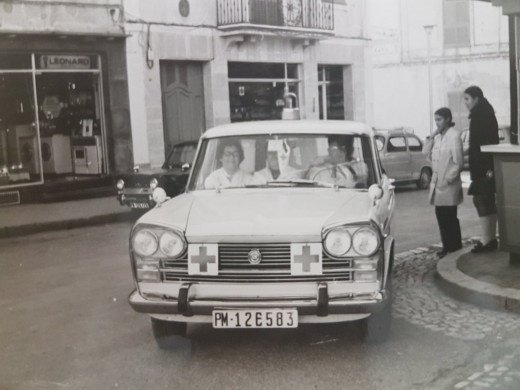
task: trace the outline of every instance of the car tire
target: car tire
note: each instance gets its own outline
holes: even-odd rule
[[[175,348],[176,345],[178,345],[178,336],[185,336],[187,328],[187,323],[181,322],[165,321],[161,320],[151,317],[151,322],[153,334],[156,341],[160,349],[169,350]]]
[[[372,344],[384,343],[388,338],[390,334],[392,315],[392,303],[393,299],[391,278],[390,274],[387,283],[388,298],[383,308],[378,311],[373,313],[368,317],[362,320],[362,329],[365,342]]]
[[[428,168],[423,168],[421,171],[420,176],[416,183],[418,189],[423,190],[429,188],[430,183],[432,178],[432,173],[430,169]]]

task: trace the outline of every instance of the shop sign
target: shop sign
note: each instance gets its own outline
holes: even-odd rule
[[[90,57],[88,56],[57,55],[42,55],[40,58],[40,67],[43,69],[90,69],[91,65]]]

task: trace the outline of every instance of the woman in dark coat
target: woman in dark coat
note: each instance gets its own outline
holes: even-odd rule
[[[498,125],[497,120],[492,106],[484,96],[482,90],[476,86],[471,86],[464,91],[464,103],[470,111],[469,144],[469,169],[472,182],[468,191],[468,195],[473,195],[473,201],[479,215],[482,231],[482,242],[478,242],[471,251],[475,253],[491,251],[497,249],[498,245],[496,238],[497,210],[495,200],[495,192],[492,154],[481,152],[481,145],[499,144]]]

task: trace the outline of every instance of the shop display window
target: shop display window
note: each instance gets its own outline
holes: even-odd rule
[[[39,150],[37,140],[37,132],[35,120],[35,112],[33,83],[31,74],[15,73],[1,73],[0,78],[0,186],[29,183],[40,180]]]
[[[100,86],[100,64],[98,55],[42,54],[10,54],[0,53],[0,187],[19,186],[43,183],[48,180],[64,180],[72,176],[76,181],[79,175],[101,175],[106,173],[106,162],[104,146],[103,116]]]
[[[287,103],[284,99],[285,87],[298,96],[297,64],[286,64],[230,62],[228,66],[229,90],[231,113],[231,122],[281,119],[283,109]]]

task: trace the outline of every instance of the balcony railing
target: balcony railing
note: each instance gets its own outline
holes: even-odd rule
[[[238,25],[272,26],[290,30],[295,29],[333,30],[334,24],[333,3],[325,0],[218,0],[218,27]]]

